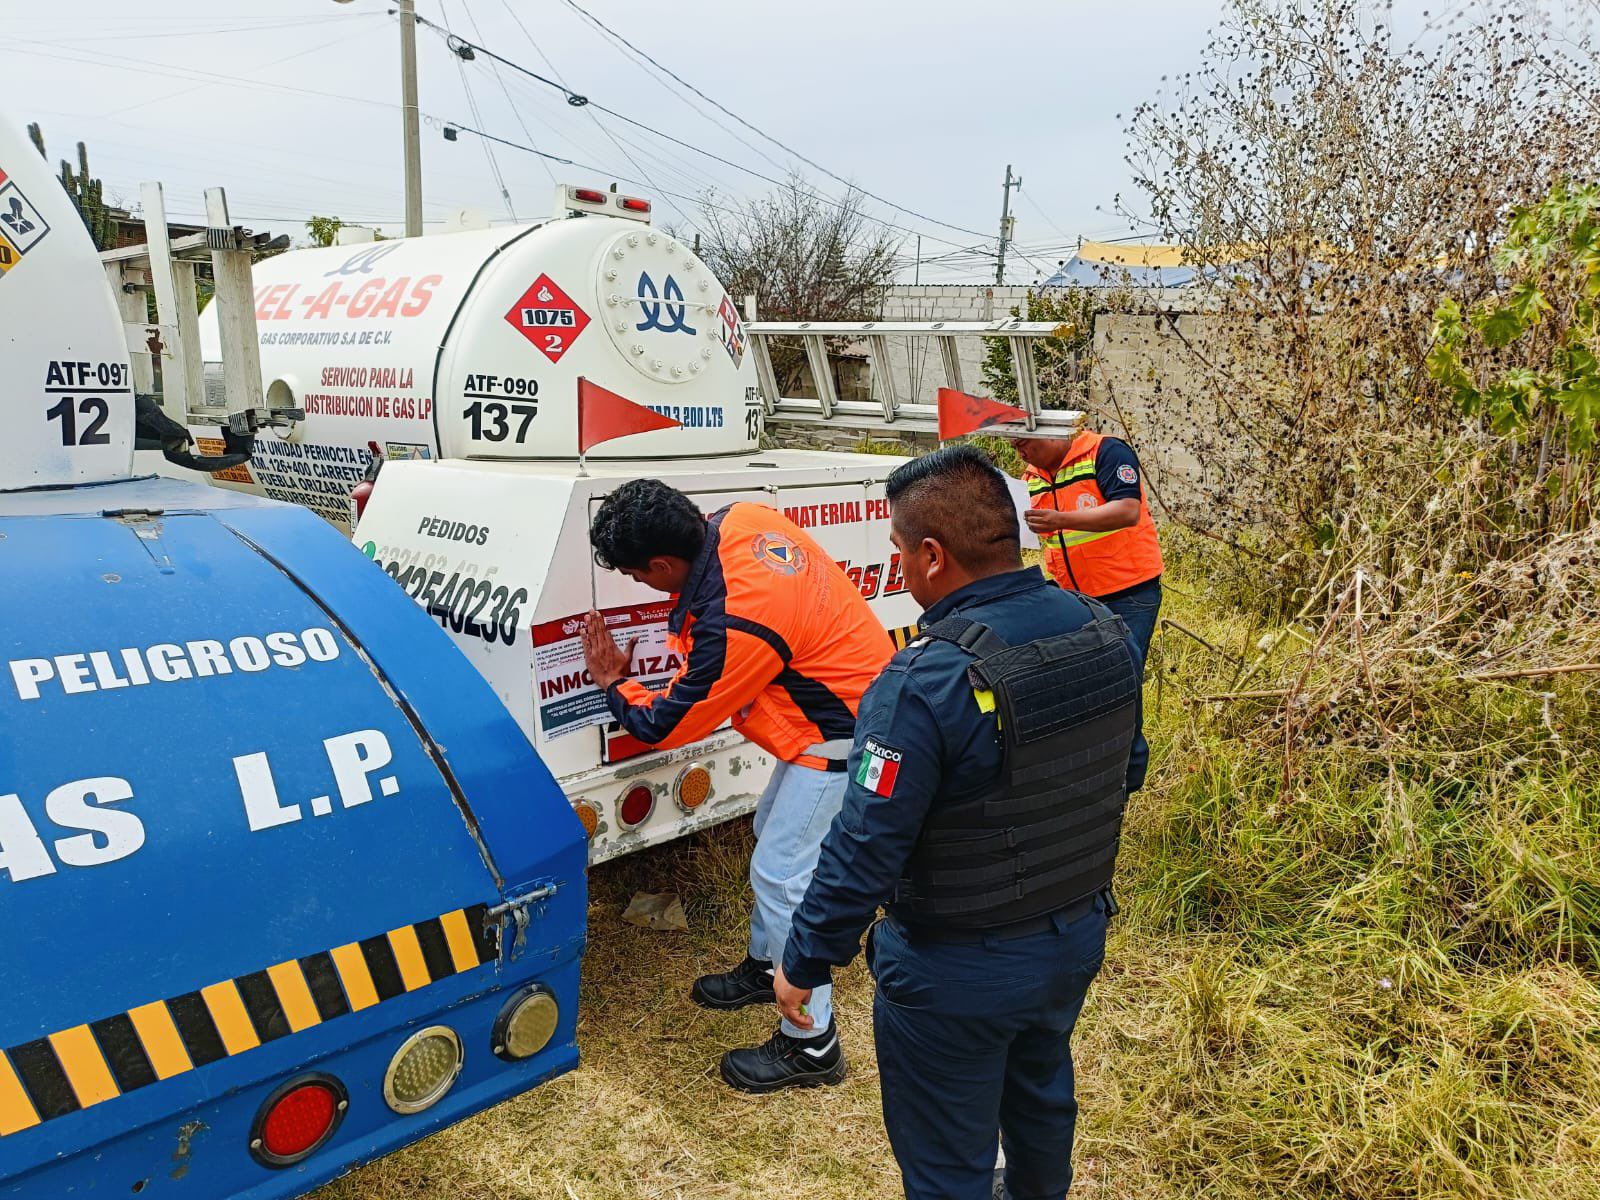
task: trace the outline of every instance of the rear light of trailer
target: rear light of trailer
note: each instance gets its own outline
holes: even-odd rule
[[[692,812],[699,808],[710,796],[712,788],[711,774],[705,766],[698,764],[690,764],[680,771],[674,783],[673,792],[674,798],[679,807],[686,812]]]
[[[363,515],[366,507],[374,488],[374,483],[369,480],[363,480],[355,485],[351,493],[350,500],[352,515],[352,524],[359,522]]]
[[[299,1077],[280,1086],[264,1102],[252,1126],[249,1145],[252,1155],[265,1166],[279,1168],[292,1166],[304,1160],[326,1143],[338,1127],[348,1107],[348,1097],[342,1082],[330,1075],[318,1073]]]
[[[559,1023],[559,1006],[554,996],[542,985],[535,984],[522,989],[505,1005],[496,1021],[493,1031],[493,1052],[504,1060],[522,1060],[534,1056],[548,1045]]]
[[[590,802],[580,800],[574,804],[573,808],[585,831],[587,838],[592,839],[596,833],[599,821],[599,810]]]
[[[618,207],[629,213],[647,215],[651,212],[651,203],[643,199],[634,197],[618,196],[617,201]]]
[[[608,193],[597,189],[581,188],[569,188],[569,198],[582,203],[597,205],[605,205],[608,200]]]
[[[648,785],[640,783],[632,786],[619,798],[617,810],[618,822],[626,829],[635,829],[651,815],[655,802],[655,793]]]
[[[438,1102],[450,1089],[459,1075],[464,1061],[464,1052],[459,1036],[447,1026],[439,1025],[421,1030],[407,1039],[392,1057],[383,1081],[384,1099],[390,1108],[403,1115],[421,1112]]]

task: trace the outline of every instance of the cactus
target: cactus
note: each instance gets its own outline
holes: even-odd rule
[[[66,160],[61,161],[60,181],[78,211],[97,249],[104,250],[114,247],[118,225],[104,202],[102,181],[91,176],[85,142],[79,142],[77,146],[78,156],[78,169],[74,171],[72,164]],[[43,157],[46,153],[44,140],[39,124],[35,123],[28,126],[29,137]]]

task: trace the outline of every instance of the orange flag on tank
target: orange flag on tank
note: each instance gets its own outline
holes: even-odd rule
[[[937,397],[938,435],[941,441],[965,435],[1001,422],[1026,420],[1027,413],[1022,409],[987,398],[979,397],[946,387],[939,387]]]
[[[664,416],[580,377],[578,381],[578,400],[579,454],[585,454],[590,448],[607,441],[634,434],[681,426],[680,421]]]

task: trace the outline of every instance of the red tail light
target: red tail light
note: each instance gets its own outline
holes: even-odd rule
[[[631,829],[640,825],[649,817],[655,802],[655,793],[648,785],[637,784],[626,791],[618,803],[618,821],[624,828]]]
[[[354,516],[357,521],[361,519],[374,488],[374,482],[370,480],[364,480],[356,484],[352,490],[350,499]]]
[[[293,1080],[276,1089],[259,1110],[251,1131],[250,1150],[257,1160],[270,1167],[287,1167],[304,1160],[326,1143],[341,1122],[348,1103],[344,1086],[331,1075],[315,1074]]]
[[[648,214],[651,210],[651,205],[649,201],[642,199],[630,197],[620,197],[618,201],[619,207],[627,211]]]
[[[607,202],[607,194],[601,190],[592,189],[574,188],[571,193],[574,199],[587,203],[598,204],[603,204]]]

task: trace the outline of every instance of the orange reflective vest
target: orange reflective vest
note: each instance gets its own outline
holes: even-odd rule
[[[1099,597],[1115,594],[1156,578],[1164,571],[1156,530],[1140,480],[1140,514],[1136,525],[1108,532],[1062,531],[1040,537],[1047,569],[1062,587]],[[1022,473],[1033,508],[1075,512],[1096,507],[1105,502],[1097,480],[1096,457],[1105,435],[1085,431],[1074,438],[1065,460],[1053,478],[1029,465]]]
[[[664,691],[654,691],[631,679],[612,684],[606,699],[613,715],[631,737],[660,749],[699,741],[728,719],[746,737],[784,762],[842,771],[851,744],[861,697],[895,652],[891,638],[858,590],[828,553],[782,514],[760,504],[739,502],[709,516],[706,541],[669,620],[669,634],[684,663]]]

